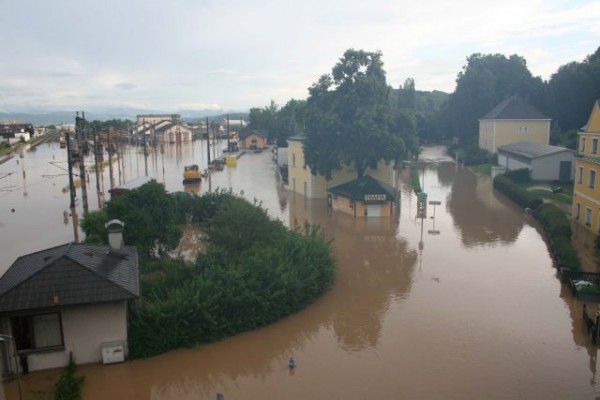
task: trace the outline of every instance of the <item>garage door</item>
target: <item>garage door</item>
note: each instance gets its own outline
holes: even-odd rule
[[[366,206],[367,212],[367,217],[380,217],[381,215],[381,206],[379,205],[368,205]]]

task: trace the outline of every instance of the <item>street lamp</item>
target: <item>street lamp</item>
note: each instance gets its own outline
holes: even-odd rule
[[[20,379],[19,367],[17,355],[16,342],[15,338],[11,336],[10,335],[0,334],[0,341],[3,342],[7,340],[5,339],[9,339],[12,340],[13,349],[13,353],[15,364],[18,392],[19,396],[19,400],[22,400],[21,384]]]

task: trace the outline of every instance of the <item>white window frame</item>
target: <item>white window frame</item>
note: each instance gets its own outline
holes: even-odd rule
[[[597,175],[595,170],[594,169],[590,169],[588,172],[588,187],[591,189],[595,189],[596,185],[596,181]],[[592,178],[593,176],[593,180]]]
[[[598,138],[593,138],[592,141],[592,154],[597,154],[598,152]]]

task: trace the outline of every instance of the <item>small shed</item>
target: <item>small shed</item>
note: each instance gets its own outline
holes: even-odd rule
[[[358,217],[389,217],[393,215],[394,203],[396,196],[395,190],[390,186],[367,175],[355,180],[327,189],[328,195],[328,205],[334,209]]]
[[[531,178],[535,181],[557,181],[566,182],[574,180],[575,151],[567,148],[530,142],[518,142],[498,147],[498,164],[507,170],[528,169],[531,171]]]

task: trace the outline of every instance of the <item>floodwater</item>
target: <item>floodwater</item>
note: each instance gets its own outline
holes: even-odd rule
[[[336,281],[332,289],[310,307],[275,324],[209,345],[174,351],[156,357],[113,365],[87,365],[78,367],[77,373],[85,375],[83,399],[214,399],[219,392],[227,399],[591,399],[600,396],[600,386],[596,383],[597,349],[587,339],[581,318],[581,304],[559,283],[538,224],[505,198],[494,192],[489,178],[479,177],[445,157],[442,148],[427,148],[418,167],[427,198],[442,204],[428,206],[426,218],[417,218],[417,201],[410,189],[409,167],[400,172],[401,199],[397,218],[360,220],[327,211],[324,201],[312,201],[283,190],[269,152],[246,154],[238,160],[238,167],[214,173],[211,183],[262,201],[271,215],[292,226],[302,226],[305,221],[320,224],[331,239],[339,262]],[[0,192],[0,246],[4,270],[19,255],[73,239],[73,227],[63,223],[63,210],[68,209],[68,194],[61,193],[67,177],[41,178],[29,171],[23,183],[20,165],[28,171],[55,170],[47,162],[60,159],[58,146],[45,145],[1,166],[0,173],[11,167],[18,171],[12,192]],[[165,150],[165,155],[157,155],[148,172],[172,191],[181,190],[181,171],[192,159],[202,166],[204,151],[198,142],[193,149]],[[23,377],[24,398],[39,398],[60,371],[33,372]],[[130,178],[146,174],[143,159],[131,148]],[[16,398],[15,381],[4,384],[7,398]],[[294,354],[298,366],[290,371],[287,359]],[[200,191],[208,190],[203,180]]]

